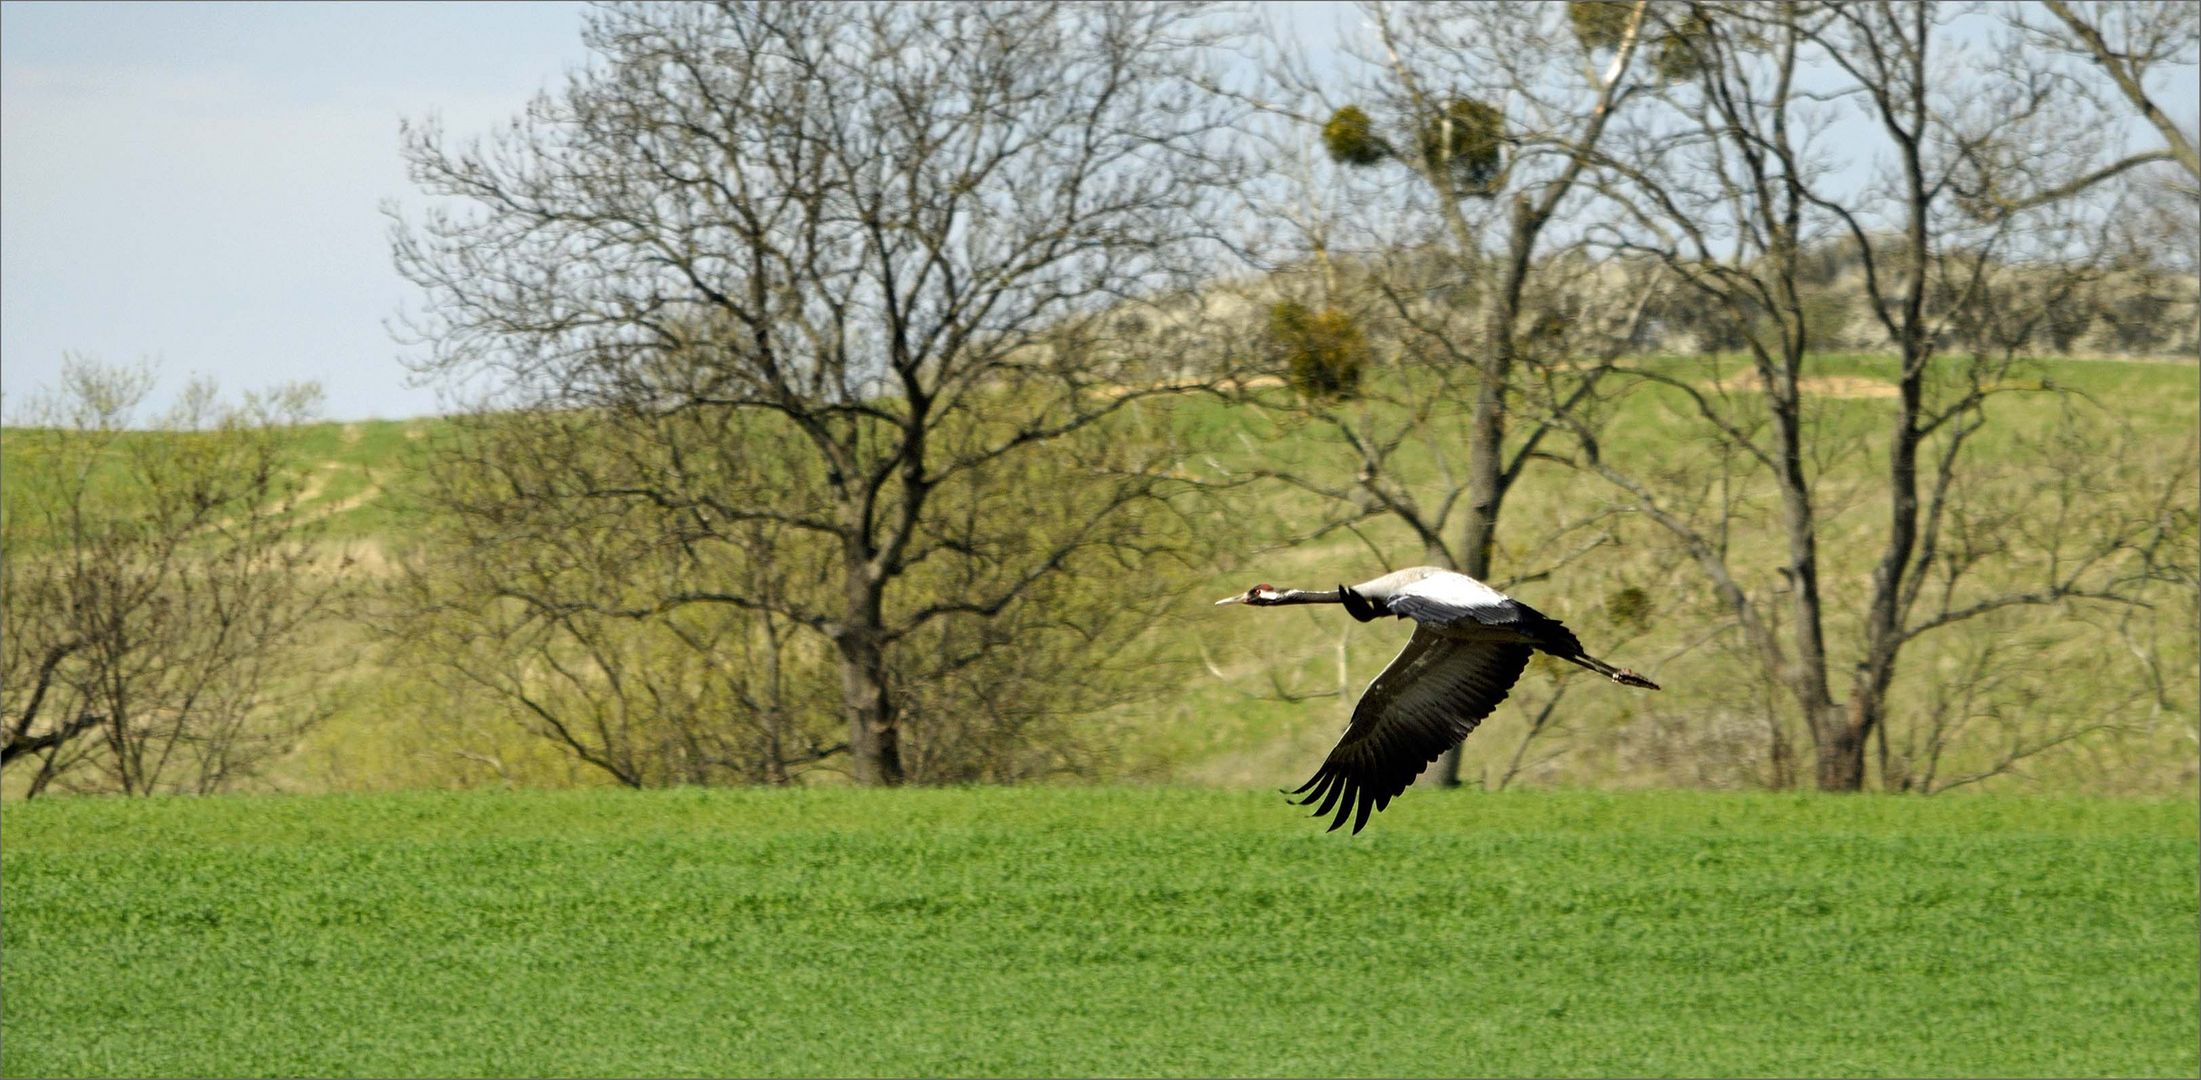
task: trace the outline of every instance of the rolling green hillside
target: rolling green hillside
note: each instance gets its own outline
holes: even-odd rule
[[[1465,775],[1484,784],[1757,786],[1765,774],[1767,693],[1719,630],[1723,618],[1699,575],[1658,531],[1621,513],[1611,488],[1556,466],[1536,467],[1509,499],[1499,541],[1500,584],[1530,603],[1574,626],[1594,653],[1650,673],[1668,688],[1652,696],[1579,680],[1567,684],[1551,725],[1525,743],[1530,721],[1568,674],[1539,659],[1509,702],[1469,741]],[[1236,489],[1205,509],[1224,553],[1169,583],[1182,600],[1181,619],[1153,628],[1166,644],[1153,698],[1089,721],[1114,749],[1089,779],[1257,786],[1296,785],[1335,738],[1353,698],[1405,640],[1394,624],[1357,625],[1318,609],[1216,609],[1209,602],[1259,581],[1323,588],[1422,561],[1404,529],[1382,520],[1296,544],[1332,508],[1278,486]],[[2078,752],[2036,757],[1986,783],[2030,789],[2152,793],[2191,792],[2196,781],[2196,634],[2193,596],[2113,616],[2082,604],[2026,609],[1950,631],[1907,654],[1898,707],[1920,712],[1943,707],[1979,648],[2022,649],[2034,681],[2004,685],[1967,706],[1972,735],[1942,763],[1944,780],[1990,770],[2002,748],[2043,717],[2101,719]],[[2079,510],[2138,491],[2194,460],[2201,394],[2192,364],[2061,360],[2031,366],[2020,389],[2074,390],[1997,396],[1964,493],[1977,506],[2032,506],[2058,483],[2075,481]],[[321,682],[338,711],[271,771],[265,783],[279,791],[374,790],[423,786],[595,784],[604,780],[491,712],[457,709],[426,671],[390,663],[360,617],[327,625],[317,653],[341,661]],[[316,425],[300,445],[307,482],[299,509],[371,584],[393,573],[392,560],[422,527],[423,463],[449,425],[420,419]],[[1824,356],[1809,389],[1822,445],[1823,550],[1833,577],[1863,581],[1886,510],[1873,485],[1884,435],[1890,360]],[[1323,431],[1276,412],[1198,397],[1155,406],[1186,445],[1209,448],[1185,467],[1211,478],[1260,464],[1337,478],[1344,461]],[[1648,469],[1713,469],[1675,391],[1649,388],[1616,399],[1605,432],[1606,454]],[[1741,478],[1733,556],[1757,587],[1771,587],[1781,555],[1766,491]],[[1631,588],[1650,599],[1640,632],[1612,615],[1612,599]],[[1837,651],[1860,613],[1837,592],[1829,619]],[[2196,493],[2188,480],[2164,510],[2190,531]],[[1669,373],[1712,386],[1704,360],[1669,360]],[[2075,447],[2042,449],[2055,430],[2073,431]],[[1427,457],[1409,460],[1409,479],[1437,468]]]
[[[1500,578],[1553,572],[1507,590],[1576,629],[1591,652],[1654,676],[1667,690],[1650,696],[1578,678],[1556,712],[1562,727],[1521,748],[1530,713],[1572,669],[1539,656],[1509,702],[1468,741],[1463,777],[1495,784],[1520,758],[1515,783],[1750,785],[1763,754],[1765,702],[1780,700],[1759,683],[1702,576],[1662,531],[1615,509],[1623,502],[1597,480],[1554,467],[1530,472],[1506,504],[1495,558]],[[1203,605],[1261,580],[1320,589],[1381,573],[1370,546],[1404,566],[1420,560],[1405,529],[1379,521],[1354,535],[1288,548],[1252,549],[1186,599],[1189,692],[1163,705],[1167,719],[1153,728],[1160,774],[1232,783],[1296,782],[1334,739],[1347,707],[1335,696],[1285,703],[1277,692],[1357,695],[1403,642],[1404,631],[1377,623],[1361,628],[1314,607],[1257,612]],[[2019,667],[2044,678],[1972,711],[2009,737],[2042,717],[2104,717],[2138,692],[2152,697],[2132,723],[2097,740],[2100,755],[2049,755],[1993,782],[2102,791],[2191,791],[2196,772],[2194,595],[2189,590],[2145,612],[2109,612],[2079,604],[2024,609],[1950,630],[1907,651],[1896,706],[1916,716],[1968,682],[1966,662],[1987,646],[2024,656]],[[1997,531],[2017,550],[2055,514],[2085,514],[2177,476],[2165,513],[2187,530],[2178,543],[2192,561],[2193,461],[2201,449],[2201,391],[2193,365],[2046,360],[2024,374],[2030,382],[2074,391],[1999,395],[1971,448],[1970,513],[2016,511]],[[1881,357],[1818,357],[1806,393],[1817,434],[1821,556],[1830,599],[1828,630],[1839,676],[1885,524],[1884,458],[1893,362]],[[1659,387],[1622,398],[1605,430],[1605,455],[1642,471],[1688,473],[1712,490],[1721,474],[1680,392]],[[1785,551],[1770,485],[1734,465],[1738,519],[1729,554],[1748,587],[1776,591]],[[1307,500],[1272,491],[1262,495],[1259,536],[1279,545],[1316,514]],[[1285,430],[1282,438],[1252,440],[1262,454],[1289,462],[1333,460],[1307,433]],[[1631,586],[1649,596],[1648,630],[1637,637],[1611,616],[1610,601]],[[2127,651],[2105,659],[2098,647],[2123,628],[2154,645],[2155,677]],[[1988,769],[1995,739],[1946,764],[1955,775]],[[1668,373],[1708,387],[1704,361],[1665,361]],[[2069,485],[2075,510],[2051,504],[2058,485]]]
[[[1323,833],[1272,794],[1181,789],[811,789],[36,801],[11,807],[0,826],[8,908],[0,960],[8,1007],[0,1070],[8,1075],[1125,1075],[1517,1075],[2192,1076],[2197,1068],[2196,830],[2192,804],[1992,796],[1953,800],[1692,793],[1413,792],[1359,837]]]

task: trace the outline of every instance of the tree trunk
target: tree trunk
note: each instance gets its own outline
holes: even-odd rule
[[[1490,573],[1491,555],[1499,500],[1495,497],[1486,500],[1480,497],[1482,488],[1478,487],[1470,495],[1460,571],[1479,580],[1487,580]],[[1463,743],[1454,745],[1442,753],[1416,785],[1449,788],[1459,786]],[[1483,474],[1478,469],[1478,461],[1483,452],[1480,400],[1478,410],[1477,444],[1469,468],[1479,486]],[[1491,446],[1490,461],[1496,463],[1496,446]],[[1491,490],[1496,491],[1496,472],[1493,468]]]
[[[1865,739],[1856,736],[1845,726],[1823,745],[1818,759],[1817,782],[1820,791],[1835,793],[1855,793],[1862,790],[1865,767]]]
[[[1934,197],[1928,190],[1921,142],[1927,128],[1926,71],[1930,19],[1923,6],[1906,12],[1914,21],[1907,89],[1900,99],[1880,98],[1883,122],[1900,149],[1904,168],[1906,219],[1905,279],[1900,310],[1892,320],[1882,314],[1897,340],[1901,361],[1897,412],[1889,450],[1888,480],[1890,513],[1886,542],[1875,568],[1864,628],[1866,655],[1842,715],[1829,708],[1819,753],[1818,784],[1822,791],[1855,792],[1863,789],[1866,749],[1881,714],[1901,643],[1901,596],[1918,535],[1917,452],[1924,433],[1918,424],[1923,405],[1923,377],[1931,351],[1924,306],[1933,252],[1927,214]],[[1894,109],[1907,105],[1907,127],[1898,123]]]
[[[894,704],[891,697],[884,646],[883,585],[870,571],[868,552],[852,545],[846,560],[848,620],[834,637],[839,650],[844,709],[849,725],[849,748],[855,780],[867,786],[895,786],[904,780]]]
[[[1875,711],[1860,696],[1853,698],[1847,710],[1829,707],[1818,726],[1817,785],[1822,792],[1854,793],[1862,791],[1866,768],[1866,754],[1873,717]]]
[[[869,786],[891,786],[903,783],[904,777],[894,712],[888,687],[883,652],[878,646],[876,632],[867,627],[845,632],[840,642],[840,664],[845,712],[849,723],[849,748],[856,782]]]
[[[1413,785],[1443,788],[1459,787],[1461,782],[1459,778],[1463,743],[1455,745],[1444,751],[1425,774]]]
[[[1782,569],[1791,597],[1794,649],[1785,679],[1805,716],[1816,754],[1818,788],[1829,791],[1855,791],[1862,783],[1865,738],[1855,733],[1830,695],[1824,627],[1824,605],[1817,558],[1816,513],[1806,466],[1799,384],[1807,339],[1800,328],[1792,340],[1784,343],[1778,365],[1764,363],[1758,368],[1770,399],[1777,440],[1775,478],[1780,490],[1789,561]],[[1786,293],[1795,311],[1794,291]],[[1796,326],[1804,326],[1798,314]]]
[[[1490,301],[1485,318],[1486,353],[1477,390],[1470,435],[1467,483],[1459,571],[1486,582],[1491,573],[1496,527],[1506,489],[1503,449],[1506,428],[1505,393],[1514,356],[1513,334],[1526,268],[1521,234],[1514,237],[1515,257],[1508,263],[1506,277]],[[1457,744],[1444,752],[1418,783],[1445,788],[1460,786],[1461,747]]]
[[[784,736],[785,704],[782,676],[784,671],[779,628],[771,612],[765,612],[762,619],[767,653],[766,707],[762,718],[765,730],[764,779],[767,784],[783,786],[789,782]]]

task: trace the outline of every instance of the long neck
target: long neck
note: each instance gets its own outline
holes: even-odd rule
[[[1276,605],[1303,604],[1336,604],[1344,602],[1340,591],[1324,591],[1322,592],[1290,589],[1281,591],[1269,604]]]

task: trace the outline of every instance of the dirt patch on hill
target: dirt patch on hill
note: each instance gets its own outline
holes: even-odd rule
[[[371,482],[367,487],[351,496],[326,505],[313,507],[302,512],[297,520],[298,524],[312,523],[359,508],[378,497],[382,491],[381,485]]]
[[[367,487],[351,496],[325,505],[308,506],[325,492],[333,475],[347,467],[341,462],[329,461],[320,464],[287,502],[292,511],[294,525],[308,524],[359,508],[379,496],[383,489],[371,480]],[[231,517],[202,528],[201,532],[230,530],[238,524],[238,519]],[[271,516],[283,510],[283,503],[262,508],[261,514]]]
[[[382,490],[380,485],[370,480],[368,486],[351,496],[323,505],[309,506],[325,492],[331,478],[346,467],[342,462],[327,461],[310,477],[291,502],[297,513],[293,524],[302,525],[312,523],[359,508],[379,496]]]
[[[1897,397],[1900,390],[1894,385],[1880,380],[1857,376],[1813,376],[1798,379],[1798,389],[1803,396],[1812,397],[1862,399]],[[1748,372],[1728,380],[1711,380],[1708,387],[1719,392],[1763,392],[1764,386],[1755,372]]]
[[[1202,380],[1165,380],[1143,386],[1118,384],[1094,387],[1095,392],[1110,398],[1119,398],[1138,390],[1183,389],[1212,385]],[[1279,376],[1265,375],[1242,380],[1226,379],[1212,384],[1215,389],[1226,393],[1252,389],[1284,385],[1284,380]]]
[[[338,544],[322,546],[328,557],[328,566],[342,569],[350,573],[371,578],[387,578],[395,575],[399,568],[397,562],[378,541],[363,539],[354,539]]]

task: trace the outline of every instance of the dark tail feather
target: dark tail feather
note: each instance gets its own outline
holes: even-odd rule
[[[1631,670],[1617,668],[1603,661],[1583,653],[1577,653],[1573,655],[1561,655],[1561,658],[1587,668],[1623,685],[1659,691],[1660,686],[1651,680]]]
[[[1532,636],[1536,647],[1561,659],[1567,660],[1603,675],[1620,684],[1654,690],[1661,689],[1656,683],[1633,671],[1617,668],[1587,654],[1574,634],[1560,622],[1523,605],[1524,619],[1520,627]]]

